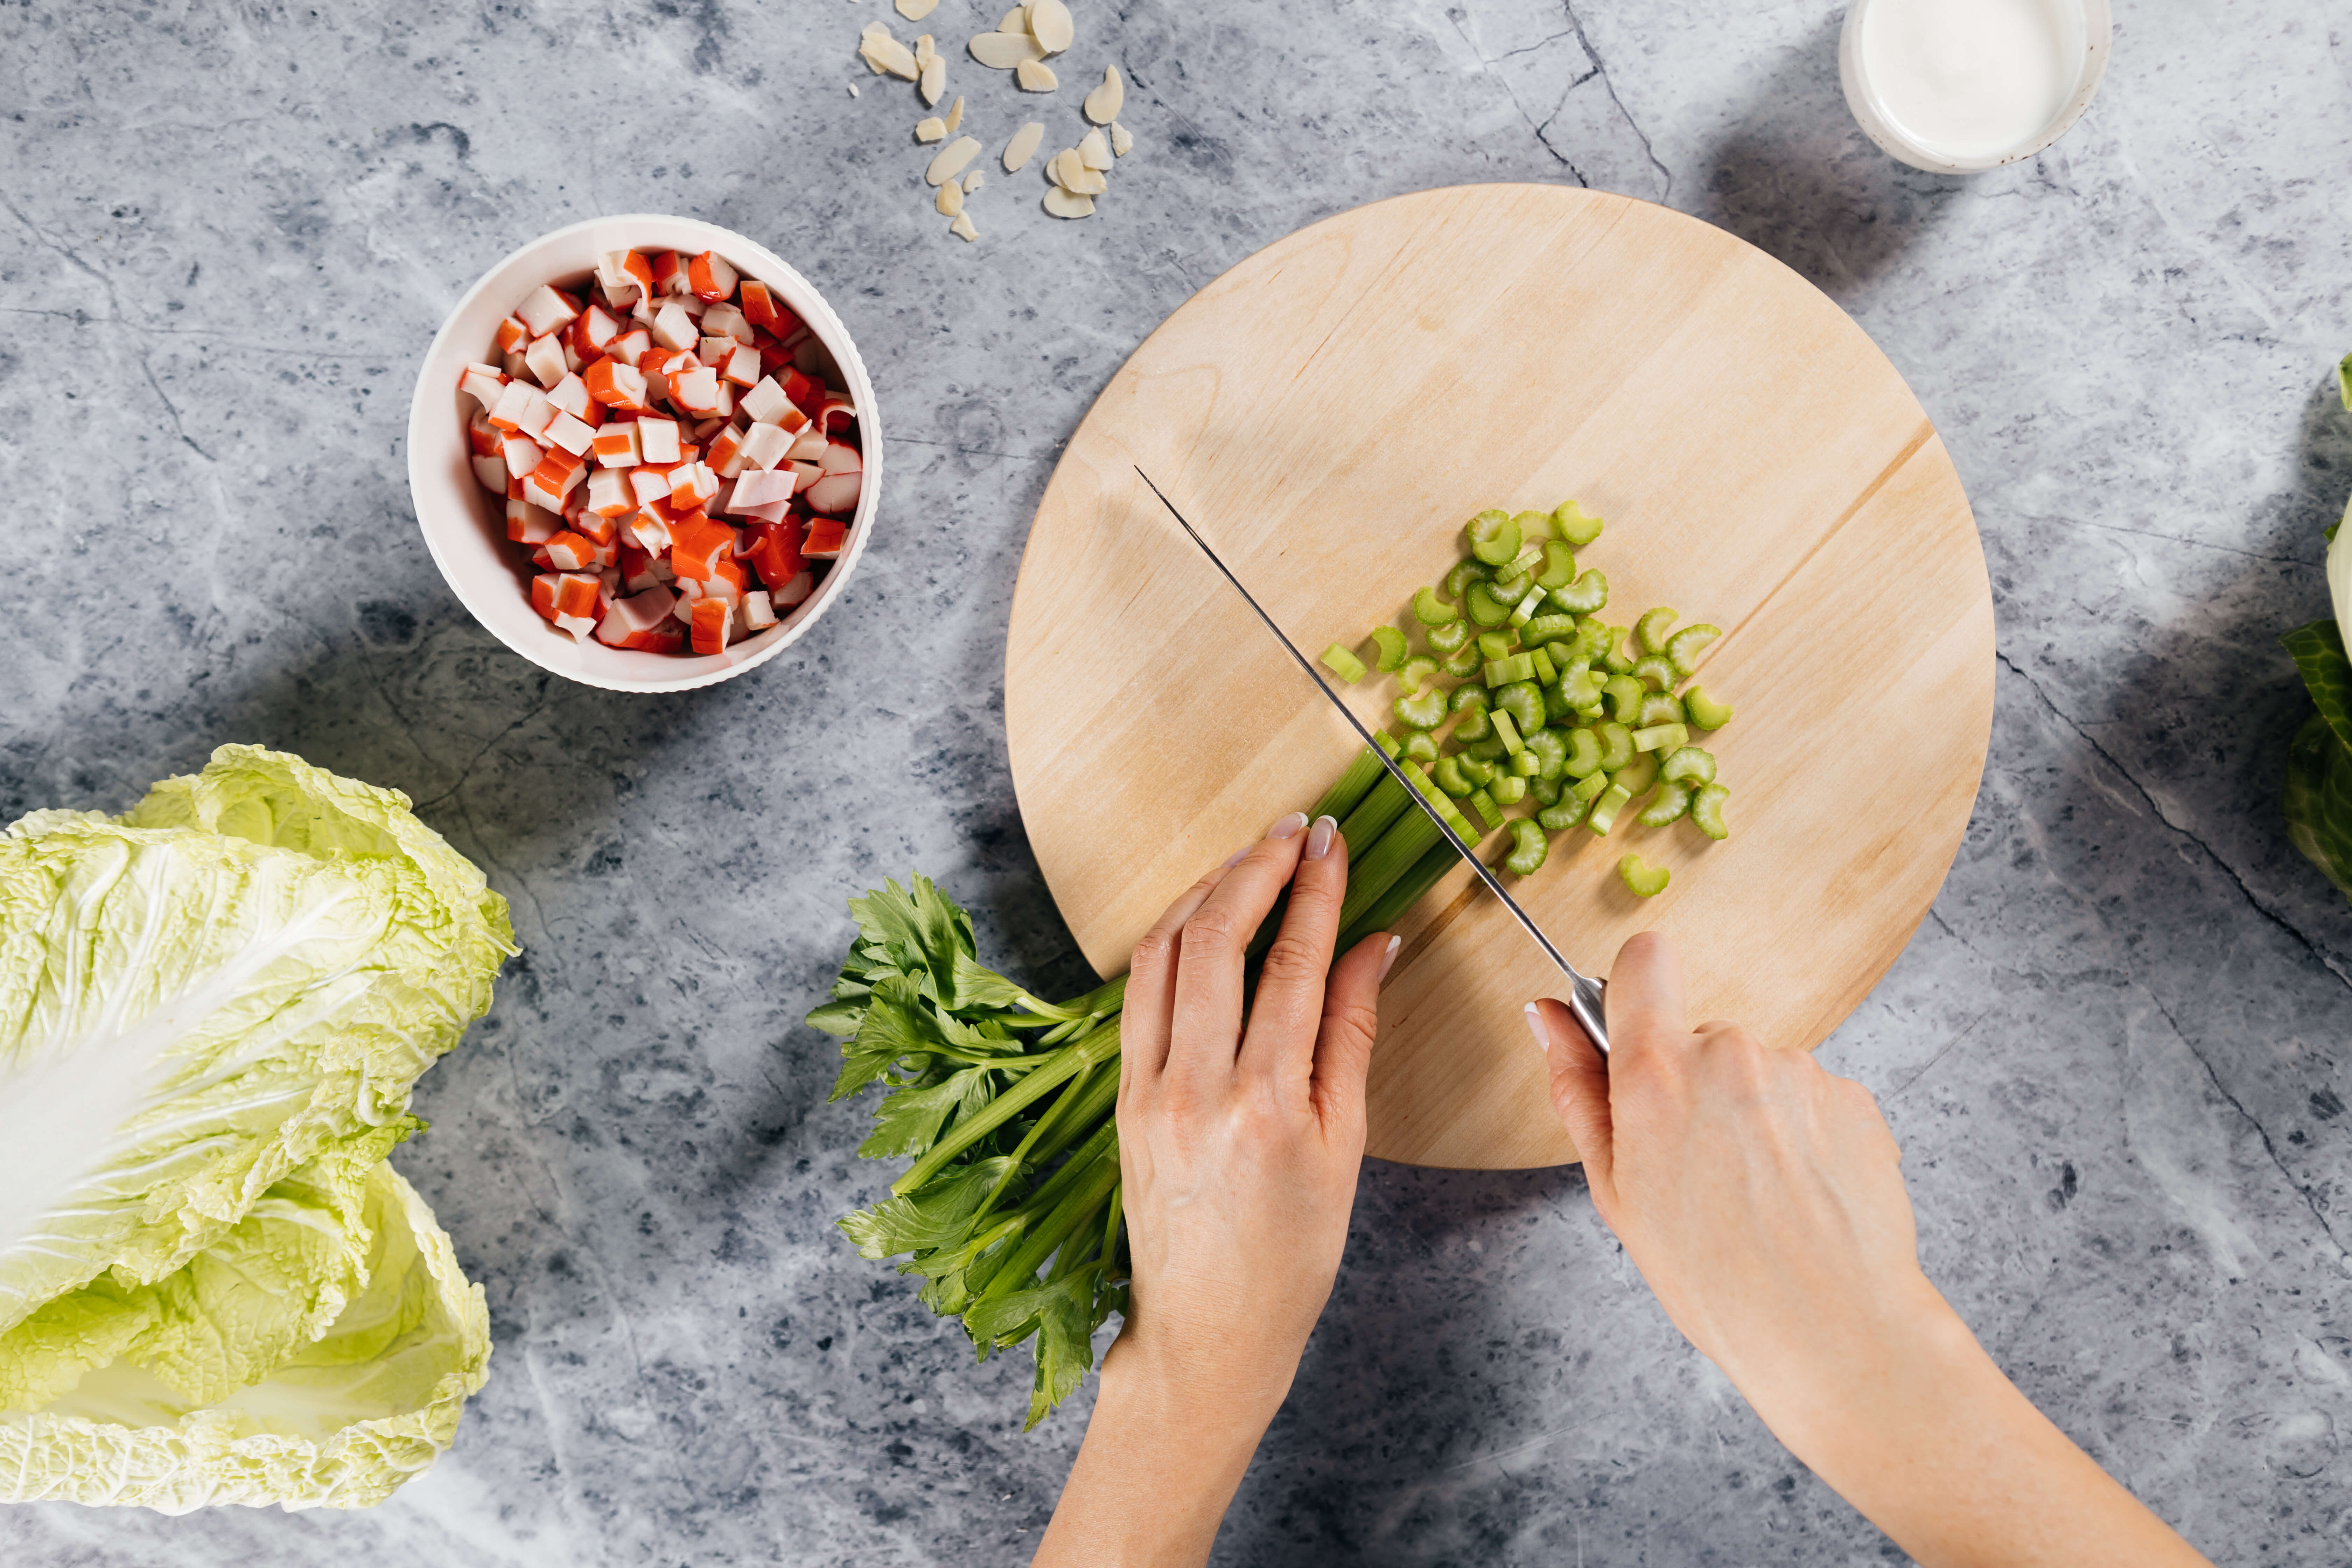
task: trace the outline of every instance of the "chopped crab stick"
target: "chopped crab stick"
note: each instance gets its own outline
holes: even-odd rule
[[[688,263],[686,273],[688,289],[698,298],[713,303],[731,298],[736,290],[738,275],[732,267],[714,252],[708,251],[695,257]]]
[[[584,385],[593,401],[607,407],[639,412],[648,408],[648,381],[643,371],[614,357],[607,357],[589,366],[583,376]]]
[[[476,398],[485,412],[493,407],[503,394],[506,377],[496,366],[478,363],[467,364],[460,374],[459,392]]]
[[[746,279],[740,285],[739,295],[743,312],[753,325],[778,337],[789,337],[801,327],[800,320],[780,301],[766,284]]]
[[[604,426],[594,432],[592,447],[594,459],[602,468],[617,469],[636,467],[642,460],[639,425],[635,420]]]
[[[810,509],[822,514],[837,515],[854,510],[858,501],[862,480],[862,454],[855,447],[836,441],[828,443],[820,464],[821,477],[807,489],[807,500]]]
[[[580,305],[551,286],[541,285],[526,297],[513,313],[533,338],[543,337],[568,324],[580,313]]]
[[[668,589],[655,584],[629,597],[614,600],[596,627],[595,639],[609,646],[623,647],[646,647],[670,619],[676,597]],[[674,631],[666,639],[674,647],[677,640]]]
[[[641,458],[644,463],[655,465],[669,465],[684,460],[677,422],[667,418],[647,417],[635,421],[639,432]]]
[[[706,598],[694,603],[691,623],[691,641],[694,651],[699,655],[714,655],[724,651],[732,633],[735,607],[731,603],[717,598]]]

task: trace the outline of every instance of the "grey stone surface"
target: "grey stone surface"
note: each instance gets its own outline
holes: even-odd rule
[[[1949,882],[1900,963],[1822,1053],[1878,1091],[1904,1142],[1930,1271],[2032,1398],[2219,1561],[2322,1565],[2351,1561],[2352,910],[2285,844],[2273,798],[2300,693],[2274,635],[2323,612],[2319,531],[2352,488],[2352,422],[2327,401],[2322,370],[2352,344],[2352,41],[2341,8],[2294,0],[2126,7],[2102,98],[2052,153],[1967,182],[1908,173],[1863,141],[1837,96],[1832,5],[1488,0],[1083,5],[1069,82],[1120,59],[1138,145],[1092,221],[1049,220],[1029,179],[992,178],[966,247],[924,202],[911,89],[869,78],[851,52],[875,2],[127,5],[21,0],[0,7],[1,820],[41,805],[117,808],[224,741],[259,741],[409,793],[512,900],[524,947],[491,1016],[421,1087],[432,1130],[399,1156],[488,1292],[499,1352],[452,1455],[390,1505],[356,1516],[0,1510],[0,1560],[21,1564],[1020,1563],[1049,1511],[1087,1409],[1020,1436],[1025,1363],[987,1364],[829,1229],[884,1178],[851,1157],[861,1113],[824,1103],[831,1043],[795,1025],[844,944],[843,896],[911,865],[938,877],[977,912],[986,951],[1047,990],[1081,973],[1023,841],[1001,732],[1002,629],[1024,529],[1061,443],[1127,352],[1198,285],[1298,225],[1378,196],[1464,180],[1576,180],[1668,201],[1780,255],[1838,299],[1885,346],[1937,420],[1976,502],[1998,599],[1998,712],[1982,797]],[[772,243],[830,293],[870,361],[894,437],[885,517],[857,581],[794,658],[690,697],[635,700],[551,681],[497,647],[446,592],[408,518],[401,437],[412,365],[457,293],[512,245],[574,218],[628,209],[696,214]],[[1666,1323],[1566,1172],[1472,1176],[1370,1165],[1339,1292],[1219,1544],[1219,1563],[1759,1564],[1874,1562],[1901,1554],[1796,1464]],[[1033,114],[1075,136],[1076,91],[1024,100],[959,52],[994,9],[950,0],[930,19],[990,148]]]

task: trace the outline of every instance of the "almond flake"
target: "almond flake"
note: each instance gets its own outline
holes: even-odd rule
[[[1056,186],[1048,189],[1044,198],[1044,208],[1053,216],[1064,218],[1081,218],[1090,216],[1094,210],[1094,204],[1089,197],[1073,195]]]
[[[1023,90],[1035,92],[1052,92],[1058,87],[1058,80],[1052,69],[1038,59],[1021,60],[1015,68],[1016,80]]]
[[[932,117],[919,121],[915,129],[915,134],[919,142],[929,143],[941,141],[947,133],[949,128],[940,118]]]
[[[945,58],[935,55],[920,68],[919,91],[927,106],[935,106],[944,90],[946,64]]]
[[[1059,184],[1075,195],[1091,196],[1104,194],[1107,190],[1107,178],[1102,173],[1085,167],[1076,151],[1073,149],[1063,154],[1063,170],[1066,176]]]
[[[935,207],[940,215],[952,217],[960,215],[963,208],[963,193],[961,184],[952,178],[939,185],[935,200]]]
[[[1099,129],[1089,131],[1077,145],[1076,150],[1080,163],[1089,170],[1105,171],[1112,168],[1114,159],[1103,132]]]
[[[1045,51],[1035,39],[1028,35],[996,32],[978,35],[971,40],[968,48],[974,58],[989,68],[1007,70],[1015,68],[1021,61],[1041,59]]]
[[[1025,2],[1005,14],[997,26],[997,31],[1016,36],[1030,33],[1027,16],[1027,6]]]
[[[963,180],[963,191],[967,197],[979,190],[982,183],[981,171],[975,169],[967,174]]]
[[[914,52],[919,69],[927,65],[937,54],[932,35],[921,35],[916,41]]]
[[[1133,138],[1122,123],[1115,122],[1109,127],[1111,145],[1115,156],[1123,157],[1129,152],[1133,144]]]
[[[1116,64],[1107,67],[1102,83],[1087,94],[1082,105],[1087,120],[1098,126],[1115,121],[1123,105],[1123,81]]]
[[[955,220],[950,226],[950,232],[968,242],[974,242],[978,237],[978,233],[969,214],[963,214],[957,216]]]
[[[944,132],[951,133],[958,130],[962,120],[964,99],[960,95],[953,102],[944,121]]]
[[[896,8],[901,16],[911,22],[920,21],[929,15],[936,6],[938,0],[896,0]]]
[[[934,187],[959,176],[982,149],[978,139],[969,136],[962,136],[949,143],[933,158],[926,171],[926,181]]]
[[[862,37],[859,54],[877,74],[894,74],[911,81],[918,79],[919,71],[913,56],[905,46],[895,39],[881,23],[871,25]]]
[[[1041,122],[1030,122],[1022,126],[1009,141],[1002,156],[1003,165],[1008,173],[1019,171],[1034,156],[1041,143],[1045,129]]]
[[[1069,11],[1062,0],[1028,0],[1028,29],[1049,54],[1061,52],[1069,48],[1074,39],[1074,26]]]

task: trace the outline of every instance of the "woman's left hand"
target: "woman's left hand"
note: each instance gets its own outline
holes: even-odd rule
[[[1383,932],[1331,963],[1347,879],[1347,848],[1328,816],[1310,826],[1296,812],[1179,899],[1136,948],[1124,1006],[1118,1122],[1132,1274],[1130,1315],[1106,1360],[1087,1437],[1037,1558],[1038,1563],[1202,1563],[1255,1444],[1280,1405],[1337,1275],[1363,1152],[1364,1083],[1377,1024],[1377,990],[1395,943]],[[1244,1007],[1244,949],[1286,883],[1291,900],[1250,1004]]]

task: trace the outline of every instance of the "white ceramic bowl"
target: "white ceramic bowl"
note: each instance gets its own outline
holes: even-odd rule
[[[1859,125],[1885,153],[1914,167],[1938,174],[1978,173],[2032,156],[2046,149],[2074,125],[2096,94],[2111,51],[2112,27],[2109,0],[2055,0],[2071,9],[2080,7],[2082,56],[2073,92],[2047,125],[2011,145],[1977,155],[1958,156],[1913,136],[1891,110],[1870,74],[1863,44],[1863,29],[1874,0],[1853,0],[1844,18],[1840,43],[1840,74],[1844,95]]]
[[[807,631],[843,591],[869,539],[882,486],[882,433],[869,377],[843,324],[814,287],[778,256],[737,233],[698,220],[631,214],[592,220],[554,231],[510,253],[472,286],[442,326],[424,359],[410,411],[407,454],[413,504],[427,546],[451,587],[473,616],[506,646],[544,669],[593,687],[634,692],[683,691],[730,679],[773,658]],[[827,351],[856,408],[865,477],[843,551],[811,596],[777,625],[712,656],[654,653],[577,641],[539,616],[529,602],[529,558],[506,538],[503,500],[482,489],[472,473],[466,426],[472,405],[456,389],[464,364],[495,361],[495,326],[541,283],[577,284],[592,273],[599,254],[620,248],[719,253],[742,277],[765,282],[803,320]]]

